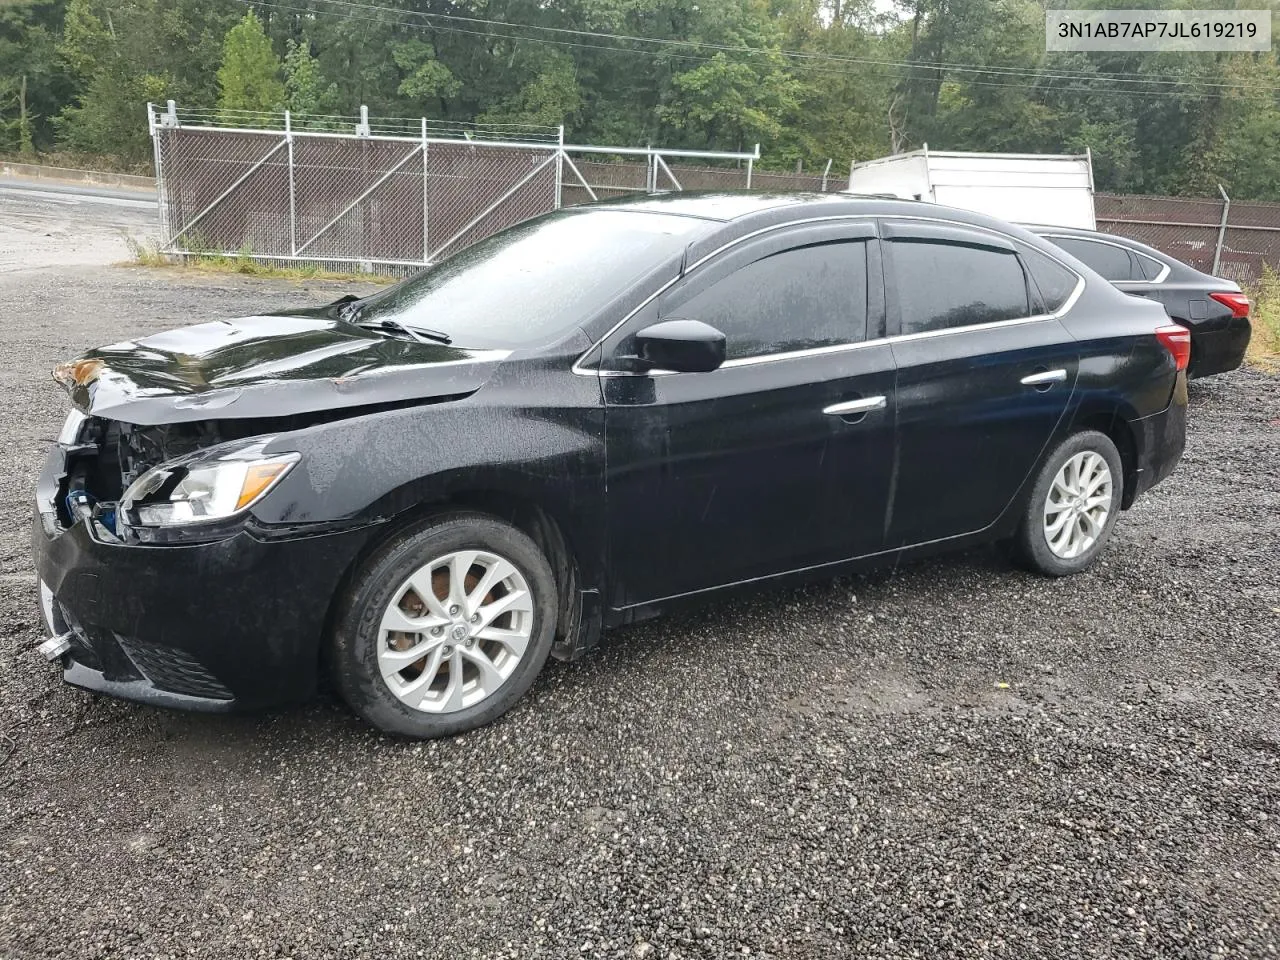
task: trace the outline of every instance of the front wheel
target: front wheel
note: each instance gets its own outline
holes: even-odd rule
[[[331,662],[336,686],[350,706],[370,723],[387,732],[413,738],[432,738],[470,731],[503,715],[529,689],[551,651],[557,614],[557,594],[552,569],[535,543],[520,530],[486,515],[468,512],[443,515],[404,531],[381,548],[360,569],[336,621]]]
[[[1014,545],[1016,558],[1029,569],[1050,576],[1063,576],[1081,572],[1093,564],[1110,538],[1122,501],[1124,483],[1121,459],[1113,440],[1098,431],[1083,431],[1065,439],[1045,461],[1033,486]]]

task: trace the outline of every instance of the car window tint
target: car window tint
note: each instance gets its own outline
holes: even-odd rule
[[[1131,263],[1127,249],[1116,246],[1073,237],[1051,237],[1052,242],[1080,260],[1109,281],[1123,281],[1133,279]]]
[[[406,280],[361,301],[360,322],[391,322],[443,331],[460,347],[513,347],[544,344],[590,319],[637,280],[683,252],[693,235],[706,229],[706,222],[690,217],[600,209],[566,210],[526,221],[465,248]]]
[[[1018,258],[1010,251],[961,244],[903,238],[890,241],[891,274],[900,308],[901,334],[919,333],[1030,316],[1026,279]]]
[[[1041,297],[1040,309],[1050,314],[1061,308],[1074,291],[1080,280],[1077,274],[1040,251],[1032,247],[1019,244],[1019,253]]]
[[[866,241],[848,241],[808,246],[780,252],[749,263],[666,312],[671,316],[702,321],[725,333],[728,360],[856,342],[865,339],[867,324]]]
[[[1165,265],[1159,261],[1153,258],[1143,254],[1135,252],[1135,256],[1146,280],[1156,280],[1165,269]]]

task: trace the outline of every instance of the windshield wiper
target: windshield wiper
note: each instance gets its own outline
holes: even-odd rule
[[[452,343],[452,337],[446,333],[428,328],[411,327],[392,319],[381,319],[368,321],[358,324],[368,328],[405,333],[415,340],[422,343],[433,342],[448,345]]]

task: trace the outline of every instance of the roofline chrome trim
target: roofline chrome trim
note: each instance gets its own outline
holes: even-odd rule
[[[571,367],[571,373],[582,376],[634,376],[675,375],[677,371],[653,370],[644,372],[599,370],[581,367],[583,360],[643,309],[706,261],[746,240],[780,229],[826,222],[851,220],[884,219],[923,221],[963,227],[993,234],[1017,243],[1025,241],[997,229],[944,218],[917,215],[874,213],[822,216],[767,226],[730,241],[691,264],[638,305],[581,354]],[[1050,251],[1037,250],[1077,277],[1076,287],[1058,310],[1045,314],[913,334],[903,334],[826,347],[772,354],[726,361],[719,369],[797,358],[828,352],[833,353],[881,344],[907,341],[1060,318],[1072,309],[1086,287],[1084,277]]]
[[[1067,239],[1112,246],[1130,253],[1135,256],[1145,257],[1158,263],[1162,269],[1160,273],[1154,280],[1137,280],[1107,281],[1111,283],[1136,283],[1156,285],[1164,282],[1171,271],[1171,266],[1149,255],[1118,242],[1097,237],[1058,233],[1039,233],[1036,235],[1047,239],[1052,238]]]

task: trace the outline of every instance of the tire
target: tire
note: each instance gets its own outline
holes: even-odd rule
[[[402,531],[375,552],[357,571],[335,619],[330,661],[333,683],[354,711],[381,731],[409,738],[426,739],[455,735],[486,725],[506,713],[530,688],[550,653],[557,619],[558,592],[551,567],[534,541],[517,528],[479,512],[455,512],[437,516]],[[484,586],[486,576],[493,581],[483,596],[470,596]],[[462,598],[452,591],[455,581],[462,585]],[[418,589],[436,594],[424,600]]]
[[[1109,541],[1122,503],[1124,478],[1121,458],[1113,441],[1102,432],[1087,430],[1069,436],[1046,458],[1037,475],[1026,504],[1021,524],[1013,542],[1015,558],[1020,565],[1047,576],[1058,577],[1079,573],[1092,566]],[[1073,475],[1069,464],[1080,465]],[[1091,495],[1084,496],[1095,482]],[[1052,490],[1055,502],[1048,500]]]

